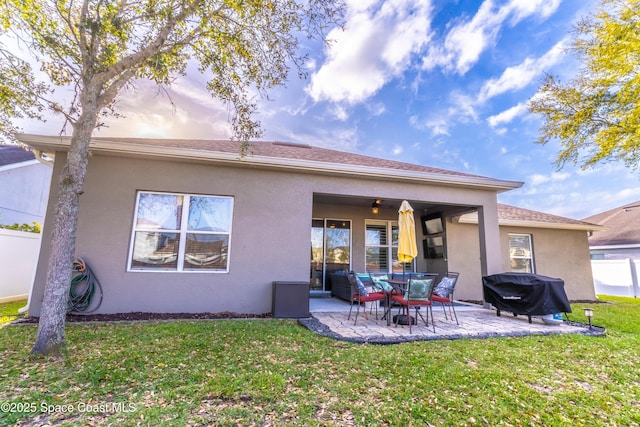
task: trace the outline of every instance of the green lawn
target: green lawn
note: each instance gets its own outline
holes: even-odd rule
[[[594,324],[608,328],[605,337],[589,337],[580,335],[417,342],[384,346],[345,343],[318,336],[290,320],[229,320],[123,324],[67,325],[67,345],[62,359],[37,359],[29,354],[37,326],[6,326],[0,330],[0,423],[11,425],[87,425],[344,426],[447,426],[451,425],[518,426],[640,426],[640,300],[606,297],[603,304],[595,304]],[[582,305],[576,303],[571,319],[583,321]]]
[[[24,314],[18,313],[18,310],[26,305],[27,300],[12,301],[14,302],[4,303],[0,304],[0,325],[10,322],[19,318],[24,317]]]

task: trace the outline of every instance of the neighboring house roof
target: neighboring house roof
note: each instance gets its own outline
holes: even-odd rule
[[[600,224],[607,228],[603,231],[600,231],[589,238],[589,246],[601,246],[640,245],[640,200],[586,218],[583,220]]]
[[[330,174],[344,174],[383,179],[430,182],[446,185],[473,187],[504,191],[520,187],[524,183],[516,181],[508,181],[409,163],[400,162],[307,145],[284,142],[252,142],[246,156],[242,157],[239,152],[239,143],[235,141],[221,140],[194,140],[93,137],[91,144],[92,152],[115,153],[137,156],[175,158],[180,159],[241,164],[251,166],[298,170]],[[17,136],[19,140],[41,151],[45,151],[52,155],[56,151],[64,151],[68,149],[70,139],[66,137],[43,136],[22,134]]]
[[[605,228],[593,223],[550,214],[512,206],[503,204],[498,204],[498,217],[499,225],[504,226],[540,228],[568,229],[590,231],[601,230]],[[458,222],[465,223],[478,223],[477,213],[464,214]]]
[[[4,145],[0,144],[0,167],[24,162],[34,160],[35,156],[32,152],[28,151],[22,147],[15,145]]]
[[[51,179],[52,168],[42,163],[38,158],[37,153],[30,151],[21,146],[0,144],[0,183],[0,224],[29,224],[35,221],[42,223],[46,210]]]

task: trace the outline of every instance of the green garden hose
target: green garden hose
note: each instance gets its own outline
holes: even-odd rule
[[[94,274],[86,262],[81,258],[77,258],[73,264],[73,276],[71,282],[69,297],[69,303],[67,312],[73,314],[88,314],[93,312],[98,309],[101,304],[103,296],[102,287]],[[98,304],[93,304],[94,297],[97,290],[99,298]]]

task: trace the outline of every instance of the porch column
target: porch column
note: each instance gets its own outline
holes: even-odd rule
[[[493,204],[480,206],[478,209],[478,223],[480,246],[481,270],[482,276],[499,273],[502,272],[502,265],[498,216],[497,203],[491,203]]]

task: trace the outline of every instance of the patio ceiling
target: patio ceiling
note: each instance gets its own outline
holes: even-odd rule
[[[459,216],[467,213],[476,212],[477,206],[453,205],[448,205],[439,203],[424,201],[408,200],[416,213],[427,214],[438,213],[445,217]],[[314,203],[364,207],[370,208],[375,199],[371,197],[361,197],[321,194],[316,193],[314,196]],[[404,199],[380,199],[380,210],[393,210],[397,212],[401,204]]]

